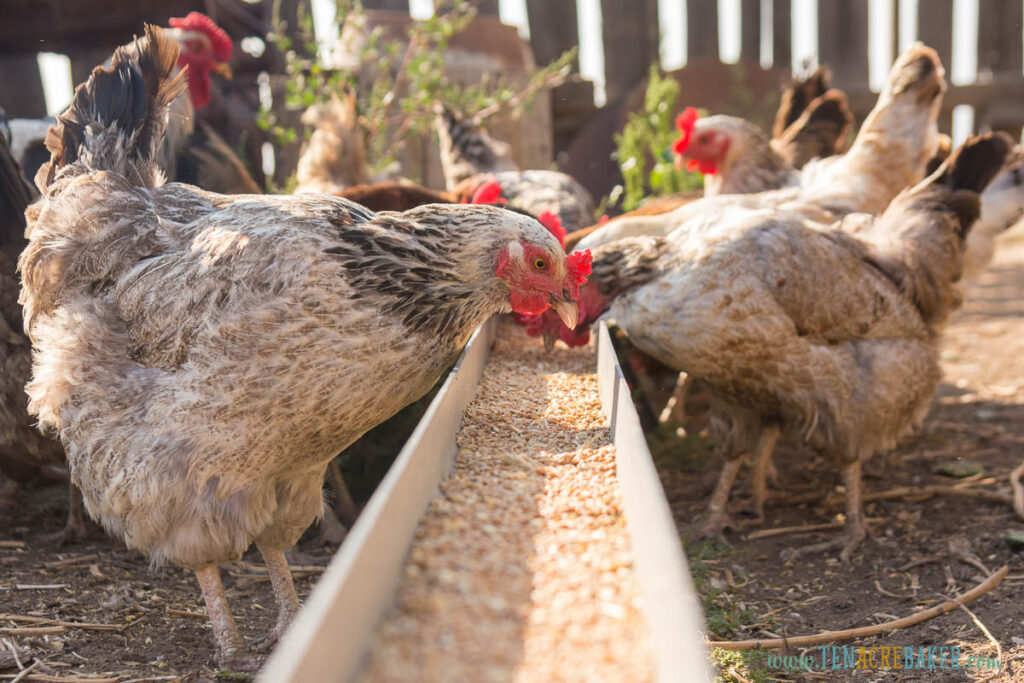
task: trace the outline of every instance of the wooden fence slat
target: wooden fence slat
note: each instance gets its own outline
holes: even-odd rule
[[[918,39],[922,42],[936,50],[942,63],[947,70],[951,69],[952,57],[952,32],[953,0],[929,0],[918,5]]]
[[[792,59],[792,45],[791,4],[790,0],[774,0],[772,7],[772,28],[773,62],[775,66],[787,69],[791,67]]]
[[[526,0],[531,45],[537,65],[548,65],[566,50],[578,45],[578,24],[576,0]]]
[[[1024,18],[1024,4],[1019,0],[986,0],[979,5],[978,40],[978,71],[1011,72],[1019,76],[1022,72],[1022,38],[1021,25]]]
[[[851,0],[847,2],[818,2],[818,47],[819,63],[827,65],[831,68],[837,87],[850,87],[868,82],[868,0]]]
[[[362,5],[367,9],[397,11],[409,13],[409,0],[363,0]]]
[[[34,53],[26,54],[10,55],[0,58],[0,95],[0,104],[4,109],[8,118],[40,118],[47,114],[44,93],[36,56]]]
[[[979,80],[998,74],[1021,76],[1024,41],[1021,31],[1021,25],[1024,18],[1024,4],[1019,0],[988,0],[979,3],[978,40],[978,68]],[[1019,118],[1005,118],[1007,114],[1012,114],[1013,109],[1002,108],[997,100],[993,100],[976,109],[975,122],[976,129],[986,129],[1003,130],[1016,139],[1020,138],[1022,125]]]
[[[930,0],[918,4],[918,19],[917,39],[936,50],[941,61],[947,72],[947,81],[952,63],[952,32],[953,0]],[[952,117],[951,112],[941,112],[938,120],[939,130],[944,133],[950,134],[952,129]]]
[[[687,57],[688,61],[700,59],[719,59],[719,25],[717,0],[687,0]]]
[[[603,20],[603,39],[605,59],[605,75],[607,99],[610,103],[625,95],[644,78],[652,62],[658,59],[659,26],[657,0],[601,0]]]
[[[741,49],[740,56],[742,60],[749,61],[756,63],[760,61],[761,0],[741,0]]]

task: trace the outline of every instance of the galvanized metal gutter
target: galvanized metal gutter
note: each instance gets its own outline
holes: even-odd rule
[[[298,617],[258,678],[268,683],[346,682],[358,673],[371,646],[376,629],[390,607],[418,523],[429,502],[439,494],[439,485],[450,468],[457,450],[455,441],[465,409],[474,395],[488,357],[496,326],[493,319],[475,334],[460,359],[310,596]],[[700,638],[703,622],[678,535],[606,327],[598,329],[597,360],[601,400],[616,448],[617,474],[623,494],[623,506],[634,552],[636,577],[652,641],[658,681],[703,683],[712,680],[707,654]]]

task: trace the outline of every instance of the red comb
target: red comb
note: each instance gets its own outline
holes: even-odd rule
[[[501,197],[502,188],[496,180],[491,180],[480,186],[473,195],[471,199],[471,203],[476,204],[507,204],[507,199]]]
[[[565,245],[565,239],[567,235],[567,231],[562,226],[558,215],[549,211],[544,211],[538,217],[538,221],[554,235],[558,240],[564,250]]]
[[[592,271],[592,258],[590,250],[573,252],[566,257],[567,278],[573,289],[572,293],[574,297],[578,296],[579,286],[583,284]]]
[[[687,107],[676,119],[676,127],[681,133],[680,137],[673,143],[673,151],[677,154],[682,154],[689,145],[696,122],[699,117],[698,111],[692,107]]]
[[[597,225],[602,225],[608,222],[609,222],[610,218],[607,214],[603,214],[598,220]]]
[[[199,31],[203,33],[210,39],[214,58],[219,62],[227,62],[231,57],[233,49],[232,41],[226,32],[222,29],[209,17],[199,12],[193,11],[183,18],[172,17],[168,21],[171,27],[192,31]]]

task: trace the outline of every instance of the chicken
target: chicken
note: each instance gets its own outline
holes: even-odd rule
[[[0,369],[0,472],[14,483],[23,483],[35,478],[43,466],[61,464],[64,460],[64,452],[59,442],[40,433],[28,415],[25,388],[31,369],[31,346],[23,331],[21,307],[18,303],[19,284],[16,270],[17,258],[27,243],[25,236],[25,208],[39,195],[24,177],[8,146],[6,137],[0,133]],[[68,518],[64,530],[51,537],[61,543],[83,539],[85,534],[80,495],[72,486],[70,493]],[[15,491],[12,484],[4,492],[9,496]],[[0,505],[13,502],[0,499]]]
[[[349,93],[343,98],[334,94],[328,102],[313,105],[303,112],[301,122],[305,125],[313,127],[313,132],[302,148],[296,170],[297,185],[294,192],[320,192],[335,194],[351,186],[367,183],[369,179],[366,160],[365,143],[359,126],[354,93]]]
[[[1011,143],[1001,134],[972,139],[930,177],[899,195],[880,218],[856,221],[856,227],[819,225],[785,209],[730,207],[715,220],[703,215],[681,224],[666,237],[633,237],[601,246],[593,253],[593,274],[579,295],[580,331],[602,314],[613,320],[639,349],[699,380],[712,394],[712,429],[726,462],[709,504],[709,517],[702,531],[720,533],[730,524],[725,507],[743,456],[755,455],[754,506],[764,504],[763,470],[780,435],[795,437],[840,464],[846,493],[846,533],[837,540],[807,548],[805,552],[840,546],[847,561],[867,534],[860,494],[862,462],[878,451],[893,448],[898,438],[924,419],[940,376],[936,339],[947,317],[962,301],[956,283],[962,272],[964,241],[979,212],[979,194],[999,169]],[[551,337],[561,332],[546,315],[534,319],[531,332]]]
[[[472,121],[444,106],[438,105],[436,116],[436,127],[440,143],[440,156],[447,189],[454,192],[458,185],[472,176],[480,174],[491,174],[508,171],[519,171],[518,166],[512,158],[509,144],[492,139],[487,131],[477,122]]]
[[[20,259],[25,326],[36,348],[28,411],[65,443],[73,481],[82,489],[89,514],[155,564],[170,563],[195,571],[213,624],[219,662],[230,668],[252,669],[255,665],[236,629],[219,577],[218,564],[238,559],[253,541],[265,558],[279,611],[277,624],[263,645],[278,639],[299,607],[284,552],[323,511],[321,485],[330,460],[356,438],[425,393],[457,356],[475,328],[496,312],[537,313],[551,306],[574,326],[578,288],[589,271],[589,254],[565,255],[556,239],[534,219],[494,206],[431,205],[403,213],[375,214],[350,201],[315,193],[286,196],[222,196],[188,185],[164,184],[154,158],[166,121],[167,104],[185,87],[181,76],[172,76],[179,49],[158,27],[147,27],[145,36],[129,48],[118,49],[110,69],[97,68],[48,136],[52,160],[39,171],[43,197],[27,210],[29,244]]]
[[[212,95],[212,71],[228,79],[232,75],[227,64],[231,57],[233,46],[229,36],[210,18],[199,12],[190,12],[185,18],[170,18],[168,34],[179,42],[182,47],[178,62],[178,68],[187,68],[188,96],[177,97],[171,106],[169,122],[159,160],[167,176],[177,181],[193,184],[209,191],[225,194],[254,194],[260,192],[260,187],[254,180],[239,157],[213,128],[197,119],[195,112],[209,105]]]
[[[806,79],[794,79],[784,92],[772,130],[773,144],[792,165],[799,169],[812,159],[844,153],[853,121],[853,115],[848,106],[845,95],[839,90],[830,87],[831,74],[827,67],[821,65]]]
[[[673,150],[689,170],[705,173],[705,195],[732,194],[748,194],[798,185],[800,181],[799,169],[812,159],[834,155],[842,151],[853,119],[843,92],[829,89],[804,104],[804,97],[793,93],[805,93],[808,84],[797,82],[785,92],[777,119],[790,122],[784,129],[777,126],[772,140],[757,125],[736,116],[717,115],[701,119],[694,108],[688,108],[675,120],[682,136],[673,144]],[[808,82],[824,88],[824,74],[820,70]]]
[[[938,142],[937,118],[945,86],[943,69],[934,50],[916,43],[897,59],[875,107],[865,121],[851,147],[844,155],[811,161],[800,171],[800,185],[772,191],[745,195],[718,195],[694,201],[666,214],[617,220],[590,234],[578,243],[577,248],[588,249],[629,236],[667,234],[679,224],[701,214],[713,216],[736,207],[751,209],[776,208],[799,212],[803,218],[829,224],[849,213],[860,212],[875,215],[881,213],[898,192],[923,178],[927,163],[935,154]]]
[[[192,12],[183,18],[170,18],[168,33],[182,45],[179,68],[187,67],[188,95],[177,98],[171,106],[171,114],[159,160],[166,176],[176,181],[194,184],[214,192],[232,194],[260,192],[260,188],[237,155],[212,128],[196,119],[195,111],[208,105],[211,99],[212,85],[211,72],[230,78],[230,70],[227,65],[234,48],[227,34],[208,17],[198,12]],[[37,120],[19,119],[12,120],[13,141],[12,148],[29,181],[34,181],[38,168],[50,158],[44,143],[47,131],[56,119],[49,118]]]
[[[975,281],[991,262],[995,249],[995,241],[1002,233],[1018,224],[1024,216],[1024,147],[1016,145],[1009,156],[1007,162],[981,195],[981,215],[968,235],[965,250],[965,259],[963,275],[963,281]]]
[[[558,171],[537,169],[521,171],[510,157],[507,144],[492,139],[480,124],[469,121],[448,109],[443,108],[437,119],[442,165],[448,190],[453,193],[458,201],[468,200],[482,186],[490,182],[497,182],[501,189],[501,193],[511,207],[523,210],[537,217],[547,211],[557,216],[562,226],[569,232],[584,228],[592,223],[594,216],[594,204],[592,196],[582,185],[570,176]]]

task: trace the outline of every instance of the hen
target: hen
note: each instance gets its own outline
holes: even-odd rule
[[[849,232],[842,226],[823,226],[783,210],[733,207],[714,221],[700,218],[682,224],[666,237],[634,237],[604,245],[594,251],[593,274],[580,293],[580,329],[604,314],[627,332],[633,344],[670,366],[698,379],[712,395],[712,427],[726,462],[710,502],[706,531],[721,532],[729,523],[725,507],[743,455],[755,454],[755,504],[764,503],[763,469],[780,433],[796,437],[840,464],[847,495],[845,536],[805,551],[841,546],[847,560],[867,534],[860,497],[861,462],[876,452],[894,447],[897,439],[925,417],[940,375],[935,341],[945,319],[961,303],[956,283],[962,271],[964,240],[979,211],[978,195],[998,170],[1009,147],[1008,137],[992,135],[970,140],[932,176],[898,196],[882,216]],[[532,331],[558,335],[558,326],[541,316]]]
[[[336,194],[348,187],[368,182],[369,174],[367,169],[365,145],[358,123],[354,94],[349,93],[344,98],[334,94],[328,102],[313,105],[304,111],[301,118],[302,123],[313,128],[311,136],[303,145],[296,170],[297,185],[294,192],[321,192]]]
[[[520,171],[508,155],[508,145],[492,139],[481,126],[464,120],[450,110],[444,109],[438,118],[441,158],[448,189],[460,198],[468,198],[485,184],[494,181],[500,186],[502,196],[510,206],[538,216],[547,211],[557,216],[563,228],[571,232],[591,224],[594,217],[594,205],[592,196],[581,184],[567,174],[557,171],[540,169]]]
[[[800,212],[803,217],[827,224],[848,213],[861,212],[878,215],[901,190],[921,180],[929,160],[934,156],[938,142],[937,118],[945,86],[943,69],[934,50],[917,43],[898,58],[873,110],[862,125],[851,147],[844,155],[811,161],[801,170],[799,186],[755,194],[706,197],[660,216],[647,216],[615,221],[594,232],[579,242],[579,248],[590,248],[628,236],[668,234],[681,222],[703,213],[714,215],[740,206],[748,209],[777,208]]]
[[[0,370],[0,472],[15,482],[24,482],[37,476],[40,465],[63,462],[63,450],[58,442],[44,436],[37,430],[28,414],[25,384],[29,379],[31,367],[31,350],[28,338],[23,334],[22,313],[18,300],[19,285],[16,270],[17,258],[27,243],[24,237],[25,227],[24,209],[39,195],[25,179],[8,146],[6,137],[0,133]],[[66,534],[68,538],[79,537],[83,531],[80,508],[71,504]],[[5,487],[8,494],[13,489]],[[78,499],[73,494],[72,503]]]
[[[257,193],[261,190],[234,151],[210,126],[197,120],[195,112],[210,103],[212,87],[211,72],[230,77],[230,70],[227,65],[233,50],[231,40],[223,30],[207,16],[196,11],[182,18],[171,18],[168,33],[182,45],[179,68],[187,68],[188,94],[177,98],[172,104],[169,124],[159,156],[159,162],[169,178],[199,186],[211,191],[230,194]],[[33,181],[38,168],[50,158],[44,144],[47,129],[54,123],[53,119],[31,120],[16,119],[11,122],[14,138],[12,147],[29,180]]]
[[[375,214],[347,200],[314,193],[288,196],[225,196],[163,181],[154,159],[166,121],[166,106],[186,84],[172,74],[179,49],[159,28],[147,27],[145,37],[115,53],[111,69],[97,68],[48,136],[53,159],[39,171],[44,196],[27,211],[29,244],[20,260],[25,325],[36,347],[28,410],[65,443],[73,481],[82,489],[88,511],[111,532],[158,563],[169,562],[195,571],[213,624],[219,660],[227,667],[252,668],[224,595],[217,565],[238,559],[253,541],[265,558],[279,610],[277,625],[265,642],[274,642],[299,607],[283,551],[323,512],[321,485],[328,462],[356,438],[426,392],[455,358],[475,328],[497,312],[536,313],[552,306],[574,326],[578,287],[589,271],[589,255],[565,256],[557,240],[535,220],[498,207],[429,205],[406,213]]]
[[[785,92],[776,120],[789,122],[781,129],[777,123],[772,140],[756,125],[739,117],[723,115],[699,118],[696,109],[688,108],[675,121],[682,134],[672,148],[689,170],[704,173],[705,195],[755,193],[797,185],[800,181],[799,169],[813,159],[842,153],[853,118],[842,91],[827,89],[827,72],[820,69],[805,82],[796,82]],[[807,102],[809,88],[824,90]]]

